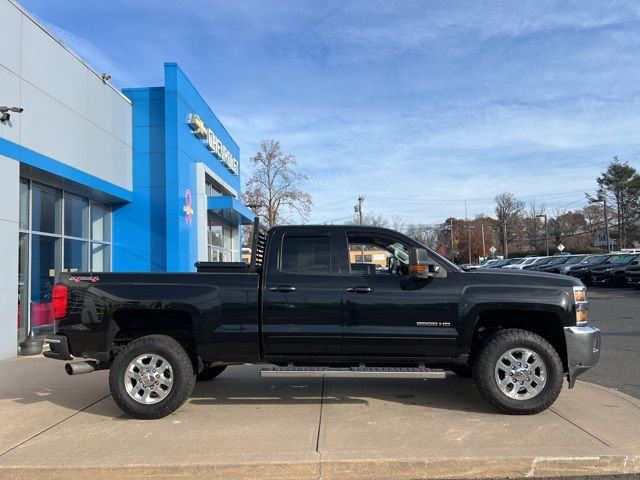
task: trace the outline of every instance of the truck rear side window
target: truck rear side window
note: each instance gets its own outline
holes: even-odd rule
[[[308,274],[328,274],[331,272],[330,255],[330,236],[285,236],[282,243],[281,266],[281,271],[293,273]]]

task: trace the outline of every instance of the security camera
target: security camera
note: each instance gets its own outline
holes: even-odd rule
[[[10,119],[10,114],[9,112],[21,113],[25,110],[24,109],[20,107],[14,107],[0,106],[0,121],[1,123],[5,123],[9,121]]]

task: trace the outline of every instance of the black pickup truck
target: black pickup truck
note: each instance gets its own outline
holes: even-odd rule
[[[388,229],[353,226],[281,226],[265,232],[256,223],[253,236],[253,257],[251,263],[197,263],[198,273],[62,273],[53,292],[53,308],[57,332],[46,339],[51,349],[45,355],[59,360],[86,359],[65,364],[69,375],[110,368],[109,383],[113,398],[123,411],[136,418],[160,418],[178,409],[191,395],[196,380],[209,380],[220,374],[227,366],[247,363],[266,364],[260,374],[267,377],[446,378],[446,370],[474,377],[477,387],[488,401],[506,414],[532,414],[548,408],[560,393],[565,375],[571,389],[577,376],[598,362],[600,351],[600,331],[588,325],[586,289],[579,280],[561,275],[503,270],[462,271],[441,256],[400,233]],[[358,268],[353,259],[367,251],[376,252],[371,256],[382,268]]]

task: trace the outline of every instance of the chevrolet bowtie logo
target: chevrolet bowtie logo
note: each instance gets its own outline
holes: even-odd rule
[[[202,119],[196,114],[190,114],[188,120],[188,124],[194,132],[199,138],[206,139],[208,135],[208,131]]]

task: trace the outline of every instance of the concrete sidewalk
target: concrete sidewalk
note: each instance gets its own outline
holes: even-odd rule
[[[328,479],[500,478],[629,473],[640,473],[640,401],[615,391],[580,381],[573,391],[565,390],[552,409],[534,416],[509,416],[498,414],[478,394],[471,380],[451,376],[444,380],[259,379],[257,367],[231,367],[217,379],[197,386],[192,399],[176,413],[157,421],[135,421],[124,416],[107,393],[107,371],[71,377],[64,374],[63,363],[34,357],[0,362],[0,478],[149,479],[153,478]]]

